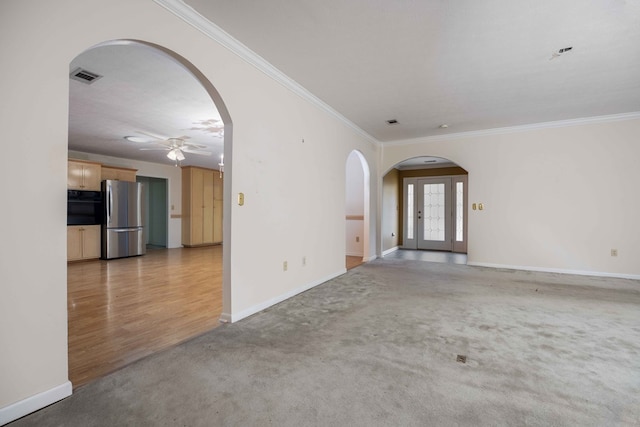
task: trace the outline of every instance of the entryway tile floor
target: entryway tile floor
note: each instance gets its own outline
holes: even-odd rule
[[[467,254],[447,252],[443,251],[431,251],[417,250],[399,249],[389,254],[384,256],[384,259],[391,259],[412,260],[454,264],[460,264],[467,265]]]

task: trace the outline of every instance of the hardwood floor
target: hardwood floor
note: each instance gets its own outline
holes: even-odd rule
[[[347,270],[349,270],[362,264],[363,262],[362,257],[358,256],[346,256],[346,266]]]
[[[83,385],[148,355],[170,347],[215,328],[222,310],[222,245],[209,247],[150,250],[145,256],[106,261],[102,260],[68,264],[68,322],[69,376],[74,388]]]

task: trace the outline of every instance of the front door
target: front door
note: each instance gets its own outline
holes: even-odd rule
[[[418,249],[452,251],[451,232],[451,178],[423,178],[417,180],[417,246]]]
[[[466,176],[456,176],[452,177],[422,178],[404,178],[404,240],[403,247],[415,249],[466,252]]]

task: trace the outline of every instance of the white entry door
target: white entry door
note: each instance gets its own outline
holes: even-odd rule
[[[450,251],[466,253],[466,190],[467,176],[456,176],[452,177],[424,178],[404,178],[404,238],[403,247],[415,249]]]
[[[451,178],[426,178],[417,180],[417,249],[452,251],[451,230]]]

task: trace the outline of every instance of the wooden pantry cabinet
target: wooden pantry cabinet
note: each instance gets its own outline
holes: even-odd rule
[[[100,191],[101,187],[101,164],[93,162],[78,160],[68,160],[68,181],[67,188],[75,190]]]
[[[70,261],[83,260],[99,258],[101,254],[100,240],[101,230],[101,225],[83,225],[81,226],[67,226],[67,260]]]
[[[218,170],[188,166],[182,168],[182,243],[185,247],[208,245],[222,243],[222,233],[223,181]]]

